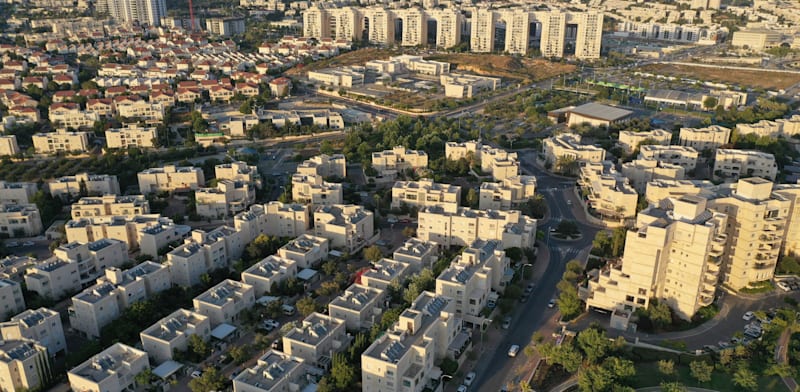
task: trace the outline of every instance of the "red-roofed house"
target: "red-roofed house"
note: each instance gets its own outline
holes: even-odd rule
[[[270,91],[273,96],[278,97],[283,97],[289,95],[291,91],[292,87],[292,83],[290,79],[285,77],[279,77],[269,82]]]
[[[225,102],[229,102],[233,97],[235,93],[233,88],[226,86],[218,85],[211,88],[209,92],[209,96],[211,100],[216,101]]]

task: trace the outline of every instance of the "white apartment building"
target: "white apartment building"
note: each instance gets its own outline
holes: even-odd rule
[[[463,158],[469,161],[479,159],[482,145],[479,141],[467,141],[465,142],[446,142],[445,147],[445,157],[449,160],[457,161]]]
[[[324,178],[334,177],[335,178],[346,178],[346,160],[344,155],[340,154],[336,154],[330,155],[322,154],[303,161],[297,168],[297,173],[307,175],[318,175]]]
[[[776,138],[780,136],[788,138],[798,134],[800,134],[800,115],[793,115],[791,118],[777,119],[774,121],[764,120],[751,124],[737,124],[736,129],[741,135],[753,133],[759,136],[774,137]]]
[[[364,33],[366,36],[362,35],[362,39],[373,44],[381,44],[390,45],[395,43],[395,18],[392,10],[380,7],[370,7],[359,10],[363,13],[364,27]]]
[[[646,142],[658,145],[662,145],[667,146],[671,143],[672,133],[661,129],[641,132],[627,131],[623,131],[619,132],[619,138],[618,143],[628,155],[638,149],[638,148],[641,143]]]
[[[108,194],[100,197],[83,197],[71,205],[71,215],[73,219],[78,219],[84,217],[123,216],[128,216],[145,215],[150,213],[149,203],[145,197],[141,195],[120,196],[112,194]]]
[[[375,392],[391,392],[410,391],[421,392],[427,385],[439,385],[441,371],[433,364],[454,351],[451,347],[461,328],[461,319],[455,315],[455,300],[425,291],[401,314],[397,323],[370,345],[361,356],[362,380],[363,390]]]
[[[35,341],[46,348],[49,355],[54,356],[60,353],[65,353],[67,349],[63,327],[59,313],[53,310],[42,307],[38,309],[29,309],[22,312],[11,318],[8,322],[0,323],[0,336],[4,341],[28,339]]]
[[[418,46],[427,44],[428,34],[428,26],[427,13],[420,9],[416,8],[409,8],[405,9],[396,9],[392,11],[394,17],[402,21],[401,28],[401,37],[400,46]]]
[[[551,164],[556,165],[560,158],[571,158],[581,162],[599,163],[605,160],[606,151],[602,148],[591,145],[582,145],[580,135],[568,133],[564,133],[547,138],[543,140],[543,149],[545,156],[545,160]]]
[[[278,257],[295,261],[299,269],[312,268],[328,258],[329,250],[329,240],[325,238],[315,236],[308,234],[303,234],[298,237],[290,241],[279,249],[277,253]]]
[[[36,258],[28,256],[20,256],[10,255],[0,259],[0,279],[6,279],[22,283],[24,280],[24,274],[27,269],[34,266],[36,262]]]
[[[120,316],[121,311],[118,299],[119,294],[115,289],[114,285],[108,282],[104,282],[88,288],[79,294],[72,297],[72,303],[69,309],[70,322],[70,326],[74,329],[80,332],[89,338],[96,339],[100,337],[102,328],[107,325]]]
[[[252,166],[242,161],[236,161],[234,162],[220,164],[215,166],[215,178],[219,180],[224,180],[241,181],[247,183],[252,184],[257,188],[261,188],[261,177],[256,166]]]
[[[84,217],[67,221],[65,227],[68,242],[90,242],[102,239],[111,239],[121,241],[131,250],[139,249],[141,253],[155,257],[161,249],[167,247],[170,243],[182,241],[192,229],[188,226],[174,224],[171,219],[154,214],[146,215],[120,216],[111,215],[107,216]]]
[[[227,279],[198,296],[193,299],[194,311],[208,317],[211,323],[212,329],[223,323],[232,324],[237,322],[240,314],[243,310],[251,308],[255,303],[254,289],[251,285]]]
[[[67,375],[72,390],[87,392],[122,392],[132,389],[135,383],[135,376],[150,367],[147,353],[121,343],[117,343],[108,348],[69,371]]]
[[[588,194],[588,205],[603,217],[622,220],[631,218],[635,216],[638,197],[636,190],[630,185],[628,179],[616,172],[611,161],[605,161],[601,163],[588,163],[582,167],[578,183]]]
[[[47,184],[49,193],[54,197],[60,197],[63,199],[68,199],[80,196],[91,195],[96,195],[100,196],[108,194],[113,194],[117,195],[121,194],[118,180],[115,175],[79,173],[73,176],[66,176],[54,179]]]
[[[50,154],[76,152],[89,152],[89,132],[79,132],[69,131],[60,129],[54,132],[42,133],[33,134],[32,138],[34,150],[37,154]]]
[[[526,248],[533,247],[535,241],[536,227],[536,220],[522,215],[519,211],[473,210],[468,208],[460,207],[455,213],[449,213],[437,207],[426,207],[419,211],[417,238],[426,241],[431,241],[446,247],[455,245],[460,246],[466,246],[478,239],[489,240],[500,240],[504,248],[515,247]]]
[[[302,358],[295,357],[275,350],[269,350],[257,360],[256,364],[251,367],[243,369],[233,380],[233,392],[261,392],[284,391],[300,391],[313,390],[317,387],[315,380],[324,374],[323,370],[307,364]]]
[[[49,118],[55,129],[66,129],[71,128],[76,130],[83,128],[92,127],[100,118],[97,113],[90,111],[81,111],[79,105],[74,103],[55,103],[50,106],[49,114]]]
[[[436,183],[429,179],[422,179],[419,181],[396,181],[392,189],[392,196],[391,209],[399,209],[405,205],[419,209],[430,206],[440,207],[447,212],[454,212],[458,209],[461,198],[461,187],[455,185]]]
[[[101,3],[107,7],[108,13],[112,18],[125,24],[132,24],[134,21],[151,26],[159,26],[162,18],[167,16],[166,0],[107,0]]]
[[[164,117],[164,106],[160,103],[152,102],[148,102],[140,100],[136,101],[129,101],[119,102],[115,105],[119,116],[125,119],[132,120],[143,121],[148,124],[158,124],[162,122]]]
[[[205,182],[204,174],[201,168],[188,166],[189,167],[180,167],[173,165],[167,165],[161,168],[153,168],[147,169],[137,174],[140,192],[144,194],[165,191],[187,190],[188,189],[195,190],[203,186]]]
[[[343,192],[342,185],[338,183],[324,181],[322,176],[316,175],[308,175],[296,173],[292,176],[292,198],[295,202],[303,204],[323,205],[343,204]]]
[[[0,233],[4,234],[11,238],[22,237],[31,237],[41,234],[43,227],[38,208],[35,204],[0,204]]]
[[[0,181],[0,204],[27,204],[31,203],[32,199],[38,190],[37,184],[32,182],[12,182]]]
[[[123,128],[111,128],[105,132],[106,142],[108,148],[124,149],[131,148],[152,148],[156,146],[157,138],[157,132],[156,127],[143,127],[136,124],[125,124]]]
[[[356,67],[341,67],[334,69],[324,69],[308,72],[308,78],[309,82],[315,82],[329,86],[345,88],[350,88],[362,86],[364,83],[364,73],[362,68]]]
[[[46,378],[53,376],[46,348],[35,341],[27,339],[13,339],[0,341],[0,390],[7,391],[35,390],[45,387]]]
[[[513,152],[508,152],[499,148],[494,148],[484,145],[481,149],[479,156],[481,164],[481,170],[487,173],[491,173],[494,180],[499,181],[509,177],[513,177],[519,175],[519,163],[517,153]]]
[[[413,273],[411,264],[407,262],[383,258],[368,270],[362,273],[361,278],[361,284],[368,287],[380,289],[386,291],[394,284],[401,283]]]
[[[395,250],[392,257],[393,260],[410,264],[411,269],[416,273],[424,268],[432,268],[434,263],[438,260],[438,244],[421,240],[412,236],[402,245]]]
[[[670,198],[678,198],[684,195],[697,195],[709,199],[713,197],[715,186],[712,182],[705,180],[653,180],[646,185],[645,198],[649,204],[659,205],[661,201]]]
[[[680,166],[684,168],[686,172],[690,172],[695,169],[699,155],[698,150],[692,147],[672,145],[668,146],[652,145],[644,145],[640,147],[639,159],[647,159]]]
[[[16,135],[0,135],[0,156],[15,156],[21,152],[17,142]]]
[[[720,179],[728,182],[732,181],[736,181],[740,178],[754,177],[759,177],[774,181],[778,173],[778,167],[775,158],[772,154],[751,150],[721,149],[717,149],[715,157],[713,173],[714,179]]]
[[[219,269],[227,269],[231,261],[238,259],[245,244],[238,232],[227,226],[222,226],[209,232],[198,230],[192,231],[191,237],[186,239],[184,243],[167,253],[167,260],[165,264],[170,270],[171,279],[173,284],[185,287],[190,287],[201,283],[201,275]]]
[[[624,177],[628,179],[631,185],[638,193],[643,194],[646,192],[647,184],[655,180],[683,180],[685,177],[685,169],[681,166],[663,162],[653,159],[643,158],[624,163],[621,172]]]
[[[698,151],[708,150],[712,151],[730,142],[731,129],[717,125],[713,125],[703,128],[680,128],[679,143],[683,146],[691,147]]]
[[[309,206],[293,203],[285,204],[277,201],[273,201],[263,205],[253,205],[246,211],[237,214],[234,218],[234,226],[244,241],[249,242],[262,234],[270,236],[287,237],[296,237],[305,233],[310,226]]]
[[[78,269],[78,263],[61,260],[55,258],[44,261],[27,270],[24,279],[28,290],[36,292],[40,297],[57,300],[70,295],[77,291],[82,287]]]
[[[208,188],[199,188],[195,191],[196,213],[201,216],[215,219],[231,216],[242,211],[255,202],[256,195],[256,191],[253,184],[241,181],[225,180],[219,180],[216,187]]]
[[[151,361],[157,364],[173,359],[175,352],[183,352],[188,350],[189,336],[196,335],[206,341],[210,340],[211,328],[211,323],[208,317],[190,310],[179,309],[155,323],[140,333],[143,350],[147,352]]]
[[[216,35],[227,36],[238,34],[243,34],[245,31],[245,22],[244,18],[236,17],[228,17],[224,18],[212,18],[206,19],[206,30]]]
[[[518,207],[534,197],[536,188],[536,180],[535,176],[521,175],[506,178],[496,183],[486,182],[481,183],[479,193],[479,210],[508,210]]]
[[[332,318],[344,321],[346,330],[355,331],[367,330],[375,324],[375,320],[380,320],[383,309],[383,305],[384,291],[383,290],[357,284],[352,284],[341,294],[332,300],[328,305],[328,313]]]
[[[314,235],[330,239],[330,248],[343,248],[352,253],[362,248],[374,235],[374,224],[373,213],[358,205],[333,205],[317,207],[314,211]]]
[[[2,309],[0,309],[0,320],[4,321],[25,310],[26,308],[21,286],[18,282],[6,279],[0,279],[0,298],[2,298]]]
[[[632,311],[639,308],[646,308],[651,298],[656,298],[667,303],[679,317],[688,320],[701,308],[713,303],[726,239],[724,232],[727,218],[725,214],[715,213],[707,209],[707,199],[689,195],[676,199],[671,199],[661,208],[652,206],[638,214],[636,227],[627,232],[624,254],[621,263],[612,263],[599,270],[591,271],[586,301],[587,306],[603,309]]]
[[[415,170],[427,168],[428,162],[428,155],[424,151],[410,150],[398,145],[391,150],[386,150],[372,153],[372,166],[382,177],[393,176],[399,172],[411,169]]]
[[[279,256],[274,255],[270,255],[242,272],[241,277],[242,282],[251,285],[254,289],[256,297],[260,297],[271,293],[280,284],[288,279],[296,276],[298,271],[298,265],[297,261]]]
[[[345,321],[328,315],[315,312],[305,318],[300,325],[293,328],[282,337],[283,345],[283,350],[286,354],[303,359],[304,362],[325,369],[330,367],[332,354],[345,350],[349,345],[352,338],[346,333]]]

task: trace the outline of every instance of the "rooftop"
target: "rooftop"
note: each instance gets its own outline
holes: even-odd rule
[[[203,293],[194,299],[198,300],[198,301],[220,306],[227,302],[232,301],[245,290],[251,288],[251,286],[240,282],[227,279]]]
[[[313,251],[316,247],[320,245],[326,241],[326,239],[306,234],[299,236],[282,247],[288,251],[300,253],[307,253]]]
[[[346,289],[342,294],[333,299],[330,303],[331,306],[346,308],[351,310],[360,311],[370,304],[382,295],[383,290],[368,287],[357,284],[353,284]]]
[[[293,260],[288,259],[275,255],[270,255],[244,271],[244,273],[269,278],[278,275],[287,274],[286,269],[297,263]]]
[[[83,363],[72,369],[70,373],[94,382],[98,383],[115,374],[123,370],[127,364],[134,361],[142,356],[146,356],[146,353],[120,343],[117,343]]]
[[[571,109],[569,112],[578,114],[585,117],[595,118],[597,119],[609,121],[615,121],[629,116],[634,113],[631,111],[606,105],[590,102]]]
[[[24,360],[38,353],[39,351],[36,346],[34,341],[22,340],[4,340],[0,342],[0,361],[8,363],[17,360]]]
[[[311,367],[303,364],[303,360],[278,351],[271,350],[266,352],[263,356],[259,358],[255,366],[244,370],[235,378],[235,382],[244,383],[260,390],[270,391],[287,377],[299,370],[298,374],[302,377],[306,377],[313,372]],[[298,384],[302,384],[302,380],[291,380]],[[302,367],[308,368],[304,370],[298,369]]]
[[[343,324],[343,321],[332,317],[315,312],[305,318],[300,326],[294,328],[285,335],[284,338],[305,343],[311,345],[315,346],[331,335],[334,328]]]
[[[195,333],[195,330],[200,323],[208,318],[203,315],[189,310],[179,309],[178,310],[160,320],[142,332],[142,334],[166,341],[171,341],[181,335],[189,335]]]

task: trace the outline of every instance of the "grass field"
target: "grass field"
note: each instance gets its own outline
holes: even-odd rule
[[[690,376],[689,365],[675,365],[675,374],[671,376],[667,376],[659,372],[657,362],[636,363],[636,373],[630,385],[636,388],[640,388],[657,386],[664,381],[678,381],[687,386],[709,389],[719,391],[733,391],[740,390],[737,386],[733,384],[731,374],[724,373],[717,370],[713,371],[711,380],[707,383],[700,383]],[[758,381],[759,387],[758,391],[777,391],[786,390],[780,378],[774,376],[759,377]]]
[[[797,83],[800,83],[800,74],[786,73],[776,72],[756,69],[752,70],[739,70],[682,65],[670,64],[650,64],[640,68],[641,71],[656,74],[680,77],[684,77],[706,81],[710,81],[770,90],[785,89]]]

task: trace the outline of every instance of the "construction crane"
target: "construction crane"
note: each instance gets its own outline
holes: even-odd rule
[[[189,30],[190,32],[194,32],[196,27],[192,0],[188,0],[190,17],[190,22],[191,26]]]

